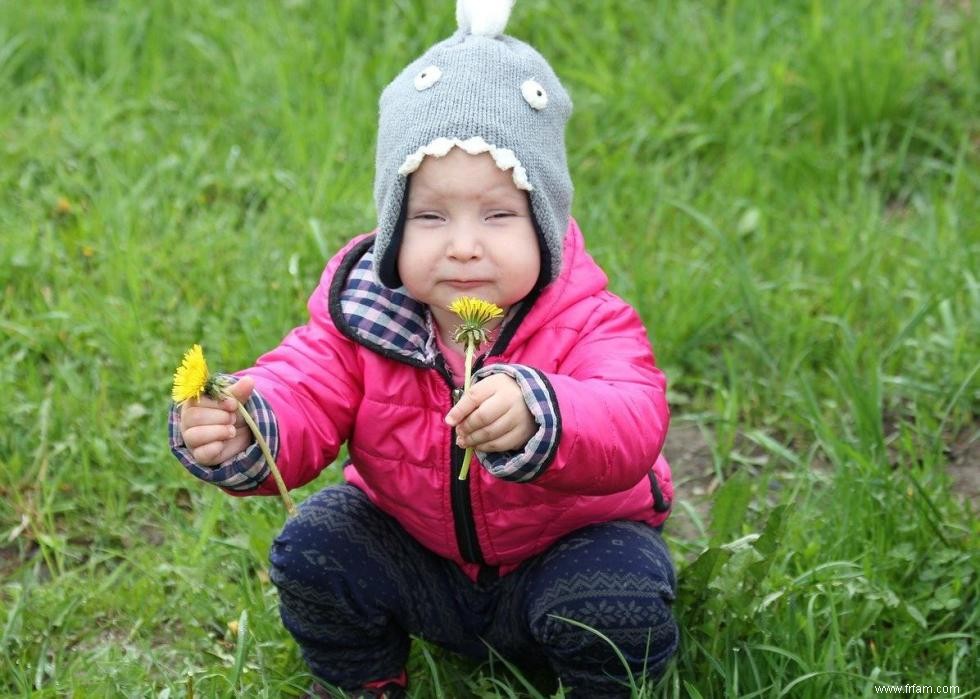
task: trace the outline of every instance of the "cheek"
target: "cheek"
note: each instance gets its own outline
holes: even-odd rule
[[[536,237],[532,232],[513,241],[507,246],[501,259],[507,269],[506,277],[513,292],[518,294],[522,297],[533,288],[539,276],[541,266],[539,246]]]
[[[412,235],[406,230],[398,255],[397,265],[399,274],[404,284],[410,289],[417,286],[419,282],[427,278],[431,265],[431,251],[418,236]]]
[[[414,286],[415,278],[418,274],[419,270],[419,265],[416,257],[403,248],[399,251],[398,262],[398,273],[403,283],[407,286]]]
[[[514,278],[516,287],[518,287],[522,297],[529,292],[537,281],[540,273],[540,259],[535,248],[534,255],[523,262],[515,272]]]
[[[533,229],[529,227],[524,233],[521,238],[521,243],[516,247],[520,250],[520,254],[526,274],[533,277],[532,284],[537,280],[541,266],[541,254],[539,242],[536,234]]]

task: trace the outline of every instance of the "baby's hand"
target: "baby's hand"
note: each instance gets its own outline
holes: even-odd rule
[[[199,464],[207,466],[219,464],[244,451],[253,440],[251,432],[238,412],[236,401],[228,397],[218,402],[206,397],[188,400],[181,407],[180,428],[184,443]],[[250,377],[244,377],[226,390],[244,404],[252,393],[255,381]]]
[[[538,428],[524,401],[518,382],[505,374],[494,374],[471,386],[447,415],[445,419],[448,424],[456,427],[457,443],[461,448],[471,447],[475,450],[486,452],[500,452],[522,448]]]

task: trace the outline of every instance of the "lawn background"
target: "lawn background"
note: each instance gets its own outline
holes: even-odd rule
[[[963,694],[978,690],[978,527],[976,519],[980,312],[980,14],[964,0],[588,1],[519,0],[507,31],[535,45],[555,67],[576,103],[567,139],[576,196],[574,212],[613,289],[639,308],[670,384],[679,497],[667,531],[682,577],[677,612],[685,633],[677,664],[644,697],[871,696],[881,684],[959,685]],[[305,303],[327,259],[349,236],[373,228],[372,174],[377,96],[402,67],[455,27],[449,0],[229,2],[199,0],[0,2],[0,392],[0,696],[277,696],[298,694],[310,680],[276,613],[276,598],[265,573],[267,549],[284,517],[277,499],[233,500],[192,480],[168,454],[165,427],[171,373],[186,347],[201,341],[213,366],[229,370],[246,365],[305,318]],[[413,697],[522,696],[555,691],[492,665],[463,662],[419,642],[410,665]],[[297,493],[299,500],[337,477],[336,471]]]

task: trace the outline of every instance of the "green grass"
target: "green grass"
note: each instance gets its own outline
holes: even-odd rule
[[[957,685],[976,694],[979,592],[977,514],[964,504],[946,469],[958,450],[980,436],[980,17],[970,3],[809,0],[774,2],[569,1],[520,0],[508,29],[538,46],[562,76],[577,105],[567,134],[578,218],[614,289],[640,309],[670,382],[675,424],[697,424],[711,444],[709,462],[677,466],[713,473],[720,485],[704,518],[682,485],[675,516],[695,521],[693,536],[666,530],[680,568],[683,649],[661,684],[641,689],[644,697],[784,697],[872,696],[875,684]],[[278,622],[275,594],[265,576],[267,549],[283,518],[278,499],[233,500],[192,480],[169,455],[164,434],[170,376],[184,349],[199,340],[217,367],[245,366],[305,317],[305,301],[329,256],[347,237],[373,227],[372,174],[376,101],[382,87],[410,60],[454,27],[452,2],[172,2],[0,2],[0,458],[0,696],[279,696],[299,693],[310,682],[295,647]],[[414,697],[535,696],[534,685],[499,661],[477,666],[418,643],[410,667]],[[249,628],[240,643],[227,628],[245,612]]]

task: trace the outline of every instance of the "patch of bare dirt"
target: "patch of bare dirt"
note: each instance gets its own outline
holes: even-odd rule
[[[949,445],[950,461],[946,467],[952,481],[952,491],[963,500],[974,513],[980,511],[980,424],[974,429],[965,431]]]
[[[711,447],[700,428],[692,423],[675,422],[670,428],[663,451],[671,467],[676,500],[683,500],[690,506],[705,525],[710,504],[710,495],[717,486],[712,461]],[[691,514],[686,509],[675,505],[667,524],[671,537],[682,540],[691,540],[700,536],[700,531]]]
[[[748,471],[750,475],[757,475],[767,466],[774,455],[744,434],[736,433],[729,461],[722,466],[722,481],[715,472],[712,444],[715,436],[707,425],[676,420],[672,423],[664,448],[664,454],[670,464],[675,488],[675,505],[667,525],[667,534],[674,540],[691,542],[703,536],[697,522],[706,527],[709,523],[712,496],[723,480],[737,471]],[[756,505],[764,511],[780,501],[780,493],[785,480],[777,476],[767,480],[767,489],[756,493]],[[804,451],[798,444],[778,435],[770,435],[771,439],[792,452],[799,454]],[[814,471],[826,471],[830,467],[822,460],[814,457],[808,467]]]
[[[5,579],[12,575],[15,570],[19,567],[22,561],[20,554],[14,546],[2,546],[0,549],[0,579]]]

